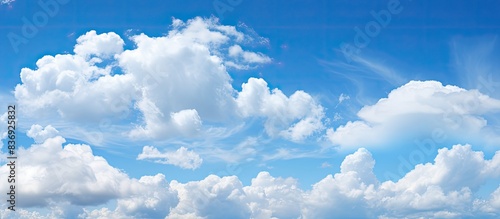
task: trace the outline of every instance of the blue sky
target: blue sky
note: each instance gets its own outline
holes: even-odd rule
[[[500,213],[500,156],[498,152],[500,133],[498,114],[500,110],[500,48],[497,42],[500,27],[498,11],[500,4],[494,1],[458,1],[453,3],[429,1],[393,0],[364,3],[353,1],[182,1],[96,1],[42,0],[38,2],[3,0],[0,4],[0,69],[2,73],[0,91],[2,107],[12,104],[18,106],[18,134],[19,156],[22,162],[18,206],[26,211],[11,212],[2,207],[1,218],[34,217],[35,213],[50,218],[131,218],[321,218],[340,217],[397,218],[473,218],[498,217]],[[7,176],[6,135],[2,135],[1,177]],[[7,117],[2,111],[1,120],[6,129]]]

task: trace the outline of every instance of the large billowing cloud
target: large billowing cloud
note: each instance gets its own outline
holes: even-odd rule
[[[130,111],[129,108],[121,107],[123,104],[131,104],[134,88],[132,75],[111,75],[111,67],[101,68],[94,65],[101,60],[94,59],[88,62],[83,56],[66,54],[65,55],[45,56],[38,60],[36,71],[25,67],[21,71],[21,78],[22,84],[16,85],[15,94],[22,111],[28,116],[40,118],[61,118],[69,121],[82,122],[86,121],[95,123],[104,118],[115,118],[121,115],[121,110]]]
[[[455,217],[462,217],[474,211],[474,202],[478,202],[474,197],[475,192],[488,180],[493,179],[498,179],[500,175],[498,170],[500,159],[500,154],[498,151],[491,160],[486,160],[482,152],[473,151],[469,145],[455,145],[450,149],[444,148],[439,150],[433,164],[430,163],[418,165],[397,182],[388,181],[381,184],[379,191],[379,197],[386,197],[380,204],[384,207],[390,209],[394,209],[394,214],[401,216],[413,212],[416,216],[420,212],[423,217],[444,217],[439,215],[444,214],[455,215]]]
[[[250,68],[273,61],[264,54],[245,50],[246,45],[254,45],[257,41],[254,36],[238,31],[235,27],[220,25],[215,18],[208,19],[194,18],[185,22],[175,19],[167,35],[154,37],[143,34],[132,36],[134,49],[124,50],[124,40],[114,32],[98,34],[94,31],[90,31],[78,38],[72,54],[45,56],[38,60],[35,69],[23,68],[21,72],[21,83],[15,88],[15,95],[24,113],[33,119],[48,118],[86,127],[107,120],[121,124],[128,123],[127,136],[133,139],[166,139],[174,137],[200,137],[211,124],[234,124],[234,121],[243,121],[248,117],[265,117],[265,132],[273,137],[281,137],[294,141],[301,141],[322,129],[324,116],[323,107],[316,102],[312,96],[300,90],[288,97],[276,88],[272,92],[263,79],[250,78],[240,93],[231,86],[232,79],[227,70],[238,68]]]
[[[103,157],[93,155],[92,149],[88,145],[78,144],[66,144],[63,137],[56,135],[57,131],[50,126],[41,129],[39,125],[33,125],[29,131],[30,135],[41,142],[25,149],[21,148],[18,151],[17,167],[20,171],[16,175],[18,181],[16,181],[18,208],[35,207],[51,207],[64,203],[71,205],[84,205],[89,206],[103,204],[111,200],[118,200],[118,209],[130,216],[142,216],[162,214],[168,213],[169,207],[177,203],[177,194],[170,189],[164,175],[160,174],[153,176],[144,176],[139,179],[130,178],[120,170],[109,165]],[[8,166],[4,165],[0,169],[0,175],[3,180],[8,176]],[[1,187],[0,191],[5,195],[7,187]],[[61,217],[73,217],[67,215]]]
[[[28,148],[19,150],[19,166],[23,171],[19,173],[18,193],[20,210],[14,213],[4,209],[0,213],[1,218],[27,218],[34,217],[43,218],[44,214],[26,209],[28,207],[45,207],[52,210],[45,218],[58,217],[102,218],[108,217],[129,218],[319,218],[339,217],[344,218],[422,218],[460,218],[474,216],[478,218],[494,218],[500,216],[500,187],[491,192],[490,196],[482,199],[475,195],[487,181],[500,179],[500,151],[490,159],[486,159],[481,151],[473,151],[469,145],[456,145],[451,148],[440,149],[433,163],[419,164],[397,182],[389,181],[379,182],[373,172],[375,161],[369,151],[362,148],[347,156],[341,164],[339,173],[327,176],[305,191],[299,188],[297,180],[292,178],[275,178],[267,172],[260,172],[247,187],[235,176],[222,177],[211,175],[202,180],[183,183],[175,181],[167,182],[164,175],[144,176],[139,179],[130,178],[124,173],[108,164],[104,158],[95,156],[88,145],[64,144],[65,139],[60,136],[50,127],[41,128],[35,125],[29,132],[35,137],[42,136],[46,133],[54,133],[46,136],[42,143],[35,144]],[[108,207],[88,210],[93,206],[105,203],[116,199],[116,207],[112,208]],[[7,174],[7,165],[0,167],[0,175],[3,179]],[[6,192],[2,186],[0,192]]]
[[[203,20],[198,18],[190,21],[186,24],[177,21],[174,29],[166,37],[150,37],[143,34],[131,38],[138,45],[136,49],[126,51],[119,55],[118,59],[125,72],[135,77],[142,94],[137,106],[144,116],[145,124],[137,128],[131,133],[132,137],[150,136],[155,137],[163,135],[176,135],[175,131],[179,130],[181,134],[192,135],[196,134],[201,125],[200,119],[204,121],[220,121],[228,118],[235,110],[235,105],[232,97],[236,91],[230,86],[231,79],[223,63],[223,57],[217,56],[217,52],[221,49],[222,45],[230,41],[233,36],[214,30],[218,25],[212,20]],[[185,129],[175,128],[177,122]]]
[[[429,135],[429,130],[436,130],[443,133],[446,138],[464,142],[482,142],[486,144],[497,143],[500,138],[487,124],[487,116],[500,110],[500,100],[494,99],[475,90],[467,90],[454,86],[448,85],[444,86],[438,81],[410,81],[410,82],[390,92],[387,98],[380,99],[376,104],[364,107],[357,113],[360,120],[347,122],[346,124],[327,131],[327,137],[336,145],[347,148],[378,146],[394,143],[394,139],[410,139]]]

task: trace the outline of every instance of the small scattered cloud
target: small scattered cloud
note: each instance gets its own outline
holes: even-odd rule
[[[350,96],[347,95],[342,93],[339,97],[338,100],[340,105],[343,101],[348,100],[350,99]]]
[[[323,162],[321,165],[321,168],[330,168],[333,166],[331,164],[327,162]]]
[[[336,108],[345,101],[350,99],[350,96],[347,95],[343,93],[342,92],[338,99],[338,104],[337,102]]]
[[[59,132],[53,127],[50,125],[43,127],[41,125],[35,124],[36,125],[32,125],[30,129],[26,132],[27,136],[35,140],[36,143],[42,143],[47,139],[57,136]]]
[[[0,3],[0,5],[4,5],[5,4],[9,5],[17,0],[1,0]]]
[[[338,113],[335,113],[334,116],[333,121],[338,121],[344,118]]]
[[[174,165],[184,169],[190,169],[194,170],[200,167],[203,161],[203,159],[195,152],[184,147],[181,147],[175,151],[161,153],[157,148],[150,146],[144,146],[142,153],[138,155],[137,160],[151,160],[157,163]]]
[[[228,48],[228,54],[230,57],[237,58],[241,58],[243,62],[250,63],[266,63],[271,62],[271,58],[261,53],[259,53],[244,51],[241,46],[237,45],[234,45]]]

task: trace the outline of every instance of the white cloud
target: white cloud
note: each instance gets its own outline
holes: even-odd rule
[[[188,110],[183,110],[179,112],[173,113],[170,114],[172,121],[175,125],[181,132],[186,133],[193,132],[193,130],[198,130],[201,128],[202,122],[196,110],[192,109]]]
[[[493,193],[490,200],[473,199],[478,185],[484,184],[489,179],[495,179],[499,177],[496,171],[500,156],[496,155],[490,160],[485,160],[481,152],[472,151],[470,146],[457,145],[450,149],[441,149],[438,154],[433,164],[418,165],[398,182],[387,181],[380,184],[373,173],[375,162],[370,153],[365,149],[361,149],[346,157],[342,163],[340,173],[328,176],[314,185],[311,191],[304,191],[298,188],[296,180],[291,178],[284,179],[272,177],[268,172],[261,172],[252,181],[251,185],[243,187],[236,177],[224,177],[210,176],[203,180],[184,184],[179,184],[173,181],[170,187],[179,189],[181,203],[169,214],[175,218],[189,216],[193,218],[221,218],[213,204],[218,203],[225,206],[231,205],[230,218],[324,218],[334,215],[339,217],[386,218],[399,218],[403,217],[414,218],[458,218],[477,214],[480,219],[487,213],[494,215],[498,214],[498,205],[494,207],[497,202],[498,190]],[[481,211],[477,206],[472,202],[483,203]],[[459,169],[465,169],[460,173]]]
[[[351,97],[347,95],[342,93],[339,97],[338,100],[339,103],[337,104],[340,104],[346,100],[349,100],[350,98]]]
[[[255,33],[244,34],[232,26],[220,25],[215,18],[203,19],[198,17],[185,22],[175,19],[167,35],[156,37],[141,34],[130,37],[135,47],[124,51],[124,41],[120,36],[112,32],[99,34],[92,30],[78,38],[72,54],[45,56],[38,60],[35,69],[23,68],[21,72],[21,83],[16,86],[15,92],[21,111],[35,123],[45,124],[42,118],[50,118],[57,129],[76,126],[85,129],[92,129],[90,125],[110,120],[112,124],[127,124],[128,131],[123,128],[114,137],[125,133],[132,139],[157,139],[161,140],[177,137],[187,137],[200,136],[213,124],[227,125],[242,121],[241,115],[248,118],[247,109],[254,107],[240,98],[248,93],[248,88],[239,93],[231,85],[232,80],[225,66],[269,63],[271,59],[264,54],[243,50],[240,45],[252,45],[258,37]],[[310,95],[302,91],[298,91],[288,97],[276,88],[271,95],[263,79],[249,79],[247,86],[265,86],[260,88],[268,91],[260,96],[253,93],[251,98],[263,100],[267,104],[274,100],[281,101],[278,111],[272,112],[272,106],[265,106],[266,112],[252,113],[252,116],[267,117],[266,132],[273,137],[280,136],[295,141],[300,141],[323,128],[324,110]],[[132,124],[134,116],[139,116],[139,124]],[[97,131],[106,136],[107,129],[102,129]],[[96,130],[82,130],[85,134]]]
[[[81,36],[77,38],[77,44],[74,49],[75,54],[84,57],[88,58],[92,55],[99,57],[108,58],[113,55],[121,53],[123,50],[124,42],[121,37],[116,34],[112,32],[97,35],[96,31],[92,30]]]
[[[488,200],[475,200],[474,205],[475,210],[476,210],[487,213],[491,215],[493,215],[500,214],[500,185],[490,196]]]
[[[413,190],[419,190],[419,187],[424,187],[432,184],[434,185],[438,185],[447,191],[454,188],[468,187],[474,190],[478,188],[487,178],[491,178],[500,177],[500,153],[496,153],[494,157],[490,160],[485,160],[483,152],[476,152],[472,150],[470,145],[456,145],[451,149],[444,148],[438,150],[438,154],[434,160],[435,164],[426,164],[418,166],[412,171],[410,172],[402,179],[397,183],[406,184],[411,184]]]
[[[45,139],[42,143],[33,145],[27,149],[19,148],[17,162],[20,170],[16,175],[16,189],[16,196],[18,200],[23,200],[16,207],[21,208],[34,207],[51,208],[65,203],[70,206],[90,206],[103,204],[111,200],[118,200],[118,210],[130,216],[146,217],[160,213],[167,215],[170,206],[175,205],[177,198],[175,192],[170,190],[164,176],[160,174],[153,176],[144,176],[139,180],[131,178],[121,171],[109,165],[103,157],[93,155],[90,146],[81,144],[65,144],[65,139],[59,135]],[[39,126],[33,126],[32,135],[39,138],[41,133],[48,130],[54,131],[50,126],[38,130]],[[7,165],[3,165],[0,169],[0,178],[6,178],[9,170]],[[6,187],[1,187],[0,191],[7,194]],[[58,217],[72,217],[67,215],[62,215]],[[17,214],[11,217],[20,217]]]
[[[321,130],[324,128],[322,120],[324,117],[324,108],[315,101],[312,96],[302,91],[297,91],[289,97],[285,96],[278,88],[271,91],[263,79],[250,78],[247,83],[242,84],[242,90],[238,95],[236,102],[241,112],[244,117],[255,116],[266,117],[265,127],[266,133],[272,136],[281,136],[294,141],[301,141],[312,134]]]
[[[22,84],[18,84],[15,89],[15,95],[21,112],[30,118],[41,120],[44,118],[49,118],[57,120],[59,118],[69,121],[79,122],[79,124],[91,122],[96,123],[105,118],[116,118],[122,116],[122,113],[130,111],[129,106],[135,94],[134,92],[133,79],[130,75],[110,75],[110,67],[102,68],[97,67],[94,63],[87,62],[84,58],[78,55],[67,55],[45,56],[36,62],[37,69],[33,70],[26,68],[21,69],[21,78]]]
[[[392,91],[387,98],[380,99],[376,104],[363,107],[357,114],[360,120],[356,121],[350,121],[335,129],[329,129],[326,134],[333,144],[348,148],[364,146],[370,147],[393,143],[401,138],[413,138],[421,136],[431,130],[441,129],[446,136],[460,141],[475,142],[486,144],[493,144],[494,140],[483,140],[476,136],[486,136],[490,139],[498,140],[500,137],[490,130],[487,125],[486,115],[500,111],[500,100],[491,98],[475,90],[467,90],[451,85],[443,86],[439,81],[412,81]]]
[[[479,187],[488,181],[500,178],[500,151],[490,159],[485,159],[482,152],[473,151],[469,145],[456,145],[449,149],[440,149],[433,163],[419,164],[399,181],[378,182],[373,172],[375,161],[367,150],[362,148],[347,156],[341,164],[339,173],[327,176],[314,185],[311,190],[305,191],[299,188],[297,180],[292,178],[276,178],[265,172],[259,173],[247,187],[235,176],[220,177],[211,175],[199,181],[180,183],[174,180],[168,183],[162,173],[152,176],[144,176],[139,179],[130,178],[119,170],[109,165],[105,159],[94,155],[89,146],[69,144],[63,145],[65,140],[60,136],[55,136],[29,148],[19,150],[19,179],[18,197],[21,201],[18,212],[12,213],[4,208],[0,213],[1,218],[50,218],[59,217],[102,218],[116,217],[124,218],[217,218],[324,218],[333,215],[340,217],[389,218],[459,218],[473,216],[479,218],[494,218],[500,215],[500,188],[491,193],[489,199],[478,199],[475,195]],[[116,200],[116,208],[112,210],[108,207],[86,210],[90,207],[105,203],[111,200]],[[31,205],[45,208],[50,212],[45,215],[32,209],[25,209]],[[0,177],[6,177],[8,169],[4,164],[0,169]],[[5,193],[5,188],[1,187],[0,192]],[[51,130],[47,126],[43,130]]]
[[[302,212],[304,218],[325,218],[331,215],[336,215],[343,218],[358,218],[369,217],[367,210],[369,207],[366,199],[372,198],[377,181],[372,171],[375,163],[370,153],[366,149],[360,148],[354,154],[348,155],[341,164],[341,172],[333,176],[329,175],[319,182],[313,185],[313,189],[305,194],[304,201],[304,205]]]
[[[468,37],[460,36],[456,36],[452,38],[450,43],[451,51],[451,63],[450,63],[455,71],[457,78],[465,87],[477,89],[483,93],[485,93],[497,98],[499,97],[498,87],[500,86],[498,75],[493,73],[497,69],[500,67],[496,59],[498,56],[499,46],[497,36],[493,35],[483,35],[479,36]]]
[[[261,53],[257,53],[253,52],[245,51],[238,45],[234,45],[228,48],[228,55],[233,58],[241,58],[244,63],[266,63],[271,62],[271,58],[270,58],[265,55]]]
[[[321,168],[330,168],[333,166],[331,164],[327,162],[323,162],[321,165]]]
[[[0,5],[5,4],[10,4],[16,1],[14,0],[2,0],[1,2],[0,0]]]
[[[79,217],[77,218],[88,219],[99,219],[118,218],[127,219],[131,219],[134,217],[124,215],[122,212],[109,210],[108,208],[100,208],[102,209],[98,209],[90,211],[86,209],[85,208],[83,213],[78,215]]]
[[[358,55],[353,55],[355,56],[351,57],[353,61],[357,64],[359,69],[363,71],[370,72],[370,73],[379,77],[389,83],[395,86],[401,85],[408,80],[403,77],[403,76],[399,74],[393,69],[385,63],[379,60],[366,57]]]
[[[260,172],[256,178],[252,179],[251,185],[243,188],[246,195],[246,201],[252,212],[252,218],[298,218],[300,215],[300,208],[302,200],[302,190],[298,186],[297,180],[292,178],[274,178],[267,172]]]
[[[168,164],[175,165],[173,166],[178,166],[184,169],[196,169],[200,167],[202,163],[203,159],[199,155],[193,151],[189,151],[186,147],[181,147],[175,151],[162,153],[156,148],[151,146],[144,146],[142,153],[138,155],[137,160],[152,160],[157,163]]]
[[[133,185],[129,188],[135,192],[130,195],[118,199],[115,212],[136,218],[157,218],[162,217],[168,213],[170,209],[177,205],[178,202],[177,191],[170,187],[163,174],[158,174],[154,176],[142,176],[137,182],[138,185]]]
[[[208,218],[249,218],[251,213],[249,208],[244,201],[244,193],[242,184],[236,176],[224,177],[221,178],[215,175],[211,175],[200,181],[194,181],[183,184],[173,181],[169,185],[177,191],[178,191],[179,199],[179,204],[171,210],[169,218],[183,218],[186,216],[189,218]]]
[[[142,131],[138,133],[132,132],[132,138],[141,134],[155,138],[164,137],[170,127],[176,123],[170,115],[181,112],[190,113],[192,121],[197,124],[195,120],[206,121],[223,121],[229,119],[235,110],[232,96],[235,92],[230,83],[231,79],[222,63],[222,57],[217,56],[216,52],[222,44],[230,40],[230,36],[214,30],[215,21],[196,18],[183,25],[178,26],[165,37],[149,37],[143,34],[131,38],[137,45],[136,49],[124,51],[118,58],[120,65],[128,75],[133,75],[141,88],[141,99],[136,106],[145,117],[145,124],[137,129]],[[196,116],[190,111],[183,110],[196,110]]]
[[[50,138],[52,138],[58,135],[59,132],[53,127],[50,125],[46,126],[45,128],[40,125],[36,124],[34,125],[32,125],[30,129],[26,132],[27,136],[35,140],[36,143],[42,143],[46,140]]]
[[[474,210],[475,204],[482,201],[478,199],[474,200],[474,192],[489,179],[498,179],[499,175],[497,171],[500,157],[498,152],[491,160],[485,160],[482,152],[478,152],[472,151],[470,146],[455,145],[452,149],[448,149],[444,148],[439,150],[433,164],[428,163],[418,165],[397,182],[388,181],[381,184],[378,193],[379,199],[384,198],[380,205],[387,209],[391,209],[394,215],[393,216],[399,217],[414,214],[414,217],[421,216],[426,217],[439,218],[444,215],[453,216],[460,218],[470,214],[477,215],[481,215],[485,212],[484,209],[478,211]]]
[[[334,116],[333,121],[337,121],[343,119],[343,118],[339,113],[335,113]]]

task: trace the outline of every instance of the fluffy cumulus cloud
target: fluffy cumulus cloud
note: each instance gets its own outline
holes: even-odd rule
[[[200,181],[195,181],[182,184],[175,181],[171,182],[170,186],[178,191],[179,197],[179,204],[169,213],[169,218],[249,218],[251,214],[249,207],[245,204],[243,188],[242,184],[236,176],[224,177],[221,178],[215,175],[211,175]]]
[[[266,132],[272,136],[279,136],[296,141],[305,139],[323,127],[323,108],[307,93],[300,90],[288,97],[276,88],[270,93],[266,82],[262,79],[250,78],[240,93],[231,86],[232,79],[228,72],[232,67],[255,66],[271,62],[271,58],[261,53],[243,50],[244,45],[255,45],[258,41],[255,36],[241,32],[232,26],[220,25],[215,18],[203,19],[198,17],[185,22],[175,19],[168,34],[159,37],[141,34],[130,37],[134,45],[133,49],[124,50],[124,40],[118,35],[112,32],[99,34],[95,31],[90,31],[78,38],[74,50],[74,54],[48,55],[37,60],[35,69],[25,68],[21,70],[21,83],[15,88],[15,95],[22,111],[33,119],[50,118],[85,127],[107,120],[117,123],[129,123],[127,136],[133,139],[166,139],[174,137],[199,137],[213,124],[233,124],[235,120],[242,122],[249,116],[266,117]],[[261,109],[255,109],[255,100]],[[252,90],[265,91],[256,93]]]
[[[144,146],[142,153],[138,155],[137,160],[152,160],[157,163],[168,164],[178,166],[185,169],[196,169],[201,166],[203,160],[198,154],[193,151],[191,151],[184,147],[180,147],[177,151],[161,153],[157,148],[150,146]]]
[[[357,114],[360,120],[348,122],[344,125],[340,126],[335,129],[331,128],[327,130],[327,137],[333,144],[348,148],[363,146],[380,146],[384,144],[391,144],[390,140],[408,137],[419,137],[426,134],[430,130],[438,130],[444,133],[448,138],[466,142],[480,142],[486,144],[497,142],[500,138],[487,124],[487,116],[500,110],[500,100],[492,98],[475,90],[467,90],[454,86],[448,85],[444,86],[438,81],[411,81],[410,82],[390,92],[387,98],[380,99],[376,104],[363,107]],[[412,133],[414,136],[400,136],[405,133]],[[488,141],[484,140],[484,136],[488,136]]]
[[[325,178],[314,185],[312,190],[305,193],[303,207],[303,218],[328,218],[331,214],[339,218],[368,218],[374,216],[369,214],[370,208],[368,201],[376,199],[376,189],[378,183],[372,171],[375,163],[370,153],[365,149],[360,149],[345,158],[341,165],[341,171],[333,176],[329,175]]]
[[[491,194],[489,199],[487,200],[476,200],[474,203],[474,209],[487,213],[490,215],[496,215],[500,214],[500,187],[499,187]]]
[[[312,96],[302,91],[297,91],[288,98],[284,93],[278,89],[270,90],[266,82],[262,79],[250,78],[247,83],[242,84],[242,90],[238,95],[236,102],[243,116],[258,116],[266,118],[265,127],[266,132],[271,136],[281,136],[294,141],[300,141],[316,132],[321,131],[324,127],[323,121],[324,115],[324,108],[314,100]]]
[[[243,188],[246,195],[246,200],[247,204],[251,210],[253,218],[296,218],[300,213],[300,209],[302,201],[302,191],[298,187],[298,180],[291,178],[277,178],[273,177],[267,172],[260,172],[256,178],[252,179],[251,185]]]
[[[92,30],[81,36],[77,39],[77,43],[74,48],[74,53],[79,56],[88,57],[94,55],[97,57],[108,57],[115,54],[121,53],[123,50],[124,42],[121,37],[116,34],[112,32],[97,35],[96,31]]]
[[[37,143],[42,143],[46,140],[53,137],[57,136],[59,132],[53,127],[50,125],[43,127],[41,125],[35,124],[36,125],[32,125],[30,129],[26,133],[28,137],[32,138]]]
[[[235,176],[222,177],[211,175],[202,180],[183,183],[175,181],[168,182],[163,174],[144,176],[139,179],[130,178],[124,173],[108,164],[104,158],[94,155],[90,147],[86,145],[65,144],[65,139],[60,136],[54,135],[28,148],[19,150],[19,166],[23,171],[19,172],[18,195],[20,201],[17,212],[5,210],[0,211],[1,218],[170,218],[356,218],[461,218],[465,217],[486,218],[497,218],[500,214],[500,186],[485,198],[475,195],[487,181],[500,179],[500,151],[490,159],[485,159],[483,152],[472,150],[470,145],[458,145],[440,150],[432,163],[418,164],[398,181],[379,182],[373,172],[376,163],[369,151],[363,148],[345,157],[340,167],[340,172],[327,176],[312,186],[310,190],[300,190],[298,179],[274,177],[268,172],[260,172],[247,187]],[[47,127],[41,129],[34,125],[31,130],[33,137],[52,129]],[[91,208],[115,199],[115,207]],[[0,175],[3,179],[8,173],[7,165],[0,167]],[[45,207],[50,211],[45,214],[28,207]],[[0,188],[0,192],[6,193],[5,188]]]
[[[379,194],[380,197],[387,197],[380,203],[383,207],[394,210],[394,214],[400,216],[408,214],[409,212],[426,217],[433,217],[438,218],[442,215],[448,215],[457,218],[463,217],[469,214],[473,214],[474,208],[474,202],[478,202],[473,195],[487,180],[499,178],[498,165],[500,161],[500,153],[496,153],[491,160],[486,160],[482,152],[473,151],[469,145],[455,145],[450,149],[444,148],[439,150],[433,164],[430,163],[418,165],[397,182],[388,181],[381,184]],[[475,214],[481,214],[485,212],[477,212]]]
[[[231,78],[224,67],[222,58],[214,53],[225,43],[231,40],[231,36],[215,30],[218,25],[212,20],[203,20],[199,18],[190,21],[186,24],[177,24],[174,29],[166,37],[150,37],[143,34],[131,38],[137,45],[137,49],[124,51],[118,58],[120,65],[128,75],[133,75],[139,85],[142,94],[137,106],[144,116],[145,124],[132,132],[131,136],[149,136],[156,137],[164,135],[174,135],[177,131],[184,134],[195,134],[201,124],[200,119],[204,121],[222,121],[235,111],[233,96],[235,91],[230,84]],[[179,130],[176,126],[181,126]]]
[[[129,111],[128,105],[131,103],[134,88],[133,83],[133,77],[129,75],[111,74],[111,67],[106,67],[102,68],[95,65],[101,60],[95,59],[87,61],[85,57],[78,55],[64,54],[66,55],[44,56],[36,62],[37,69],[33,70],[28,68],[23,68],[20,73],[22,84],[16,85],[15,94],[19,105],[22,111],[28,116],[39,118],[59,118],[80,123],[89,122],[98,122],[104,118],[115,118],[119,116],[124,112]]]
[[[65,144],[65,139],[57,135],[48,136],[48,132],[57,133],[50,125],[41,129],[39,125],[35,125],[29,130],[30,135],[41,141],[40,135],[46,137],[43,141],[25,149],[21,147],[18,151],[18,168],[23,170],[18,172],[16,176],[19,180],[16,184],[16,188],[20,188],[16,192],[17,200],[22,200],[16,205],[18,208],[39,207],[53,208],[62,204],[70,206],[89,206],[103,204],[111,200],[118,200],[118,210],[130,216],[146,217],[168,212],[170,206],[175,204],[178,196],[169,188],[164,175],[160,174],[153,176],[144,176],[139,179],[130,178],[120,170],[109,165],[107,161],[102,157],[94,155],[90,146],[81,144]],[[9,169],[7,165],[3,165],[0,169],[0,175],[3,180],[9,175]],[[9,211],[3,211],[0,218],[16,218],[20,216]],[[62,212],[58,217],[73,218],[77,216]],[[7,187],[2,187],[0,191],[5,194]]]

